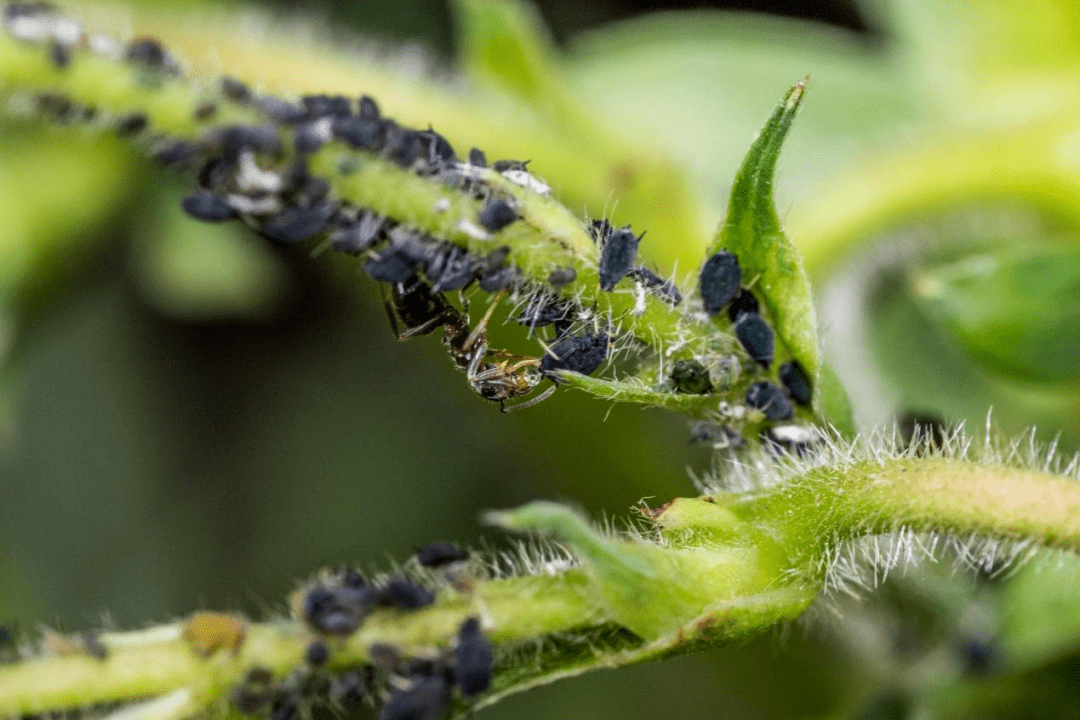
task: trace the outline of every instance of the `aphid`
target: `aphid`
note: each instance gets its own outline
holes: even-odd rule
[[[329,658],[329,649],[325,641],[321,640],[315,640],[308,645],[305,651],[305,662],[312,667],[318,668],[324,665]]]
[[[761,317],[755,313],[744,313],[734,325],[736,336],[744,348],[751,357],[766,368],[771,364],[774,354],[774,337],[772,331]]]
[[[360,98],[359,102],[358,113],[359,117],[365,120],[372,120],[377,121],[381,119],[380,111],[377,104],[374,99],[369,96],[365,95]]]
[[[467,697],[473,697],[486,690],[490,684],[494,657],[491,645],[482,634],[478,618],[470,617],[465,620],[459,629],[454,655],[453,677],[455,686]]]
[[[148,37],[135,38],[128,44],[123,55],[126,61],[151,71],[173,71],[173,63],[166,50],[157,39]]]
[[[101,642],[96,633],[88,632],[82,634],[81,641],[86,654],[95,659],[100,660],[105,660],[108,656],[108,650]]]
[[[221,198],[207,191],[200,191],[183,199],[181,204],[185,212],[195,219],[206,222],[221,222],[236,218],[236,212]]]
[[[433,603],[435,599],[434,592],[403,577],[394,576],[390,578],[383,584],[375,588],[371,596],[372,601],[379,606],[412,610],[424,607]]]
[[[683,301],[682,295],[673,281],[662,278],[649,269],[643,266],[638,266],[631,268],[628,274],[674,307]]]
[[[305,109],[309,119],[318,119],[328,115],[340,117],[346,117],[351,115],[351,104],[348,98],[341,96],[331,96],[323,94],[307,95],[301,97],[301,102]]]
[[[118,136],[123,137],[133,136],[143,131],[148,126],[148,119],[146,115],[141,113],[134,113],[122,117],[116,122],[115,131]]]
[[[70,120],[75,120],[74,114],[78,108],[70,99],[61,94],[48,92],[38,94],[35,99],[36,104],[38,111],[54,119],[63,121]]]
[[[303,617],[317,631],[335,635],[348,635],[357,629],[363,622],[367,604],[373,599],[371,594],[367,588],[329,587],[320,585],[309,589],[303,600]]]
[[[243,620],[223,613],[207,612],[194,613],[185,623],[182,632],[182,637],[199,655],[208,656],[222,650],[238,651],[247,634],[247,625]]]
[[[338,675],[331,680],[329,691],[329,698],[335,704],[346,710],[357,708],[370,693],[374,680],[373,669],[370,665],[355,670],[347,671]]]
[[[229,697],[230,702],[241,714],[255,714],[264,709],[271,701],[276,693],[276,689],[271,685],[272,679],[271,673],[263,668],[252,668],[241,682],[231,690]]]
[[[279,242],[294,243],[306,240],[325,230],[336,211],[334,203],[322,202],[306,208],[294,207],[287,207],[279,214],[263,222],[261,232],[268,237]]]
[[[449,683],[442,674],[432,674],[418,677],[407,689],[394,691],[379,712],[378,720],[438,720],[442,718],[451,698]]]
[[[50,60],[56,68],[61,69],[65,68],[71,63],[71,52],[68,47],[54,40],[50,45],[49,52]]]
[[[807,454],[813,445],[821,439],[820,435],[814,429],[797,425],[784,425],[768,428],[761,436],[767,448],[776,451],[791,453],[801,457]]]
[[[548,283],[556,287],[567,285],[575,280],[577,274],[575,268],[571,267],[559,267],[551,271],[548,277]]]
[[[734,324],[744,313],[758,313],[759,309],[759,305],[755,296],[748,290],[744,289],[740,289],[728,307],[728,314],[730,319]]]
[[[603,244],[614,229],[607,220],[593,220],[587,228],[591,237],[595,243]]]
[[[391,161],[406,169],[411,168],[419,160],[426,160],[429,153],[428,144],[418,131],[400,127],[395,123],[388,121],[383,124],[385,132],[385,151]]]
[[[928,451],[932,452],[943,447],[948,428],[943,418],[935,413],[929,412],[905,411],[896,422],[900,433],[901,449],[907,449],[916,445],[917,454],[922,455]]]
[[[359,573],[352,569],[345,566],[339,566],[335,572],[334,579],[340,586],[349,588],[358,589],[367,587],[367,582]]]
[[[609,337],[606,333],[588,333],[582,336],[565,338],[551,347],[541,361],[540,370],[543,375],[557,382],[555,371],[570,371],[588,375],[597,369],[607,357]]]
[[[342,224],[335,228],[330,235],[331,245],[340,252],[355,255],[370,247],[379,239],[385,220],[380,216],[370,212],[364,212],[356,221]]]
[[[258,108],[270,118],[275,121],[287,124],[297,124],[307,119],[307,113],[302,107],[273,96],[265,96],[257,101]]]
[[[384,125],[378,120],[367,119],[357,116],[333,118],[332,129],[334,137],[343,140],[353,148],[377,151],[384,144]]]
[[[294,720],[299,714],[299,699],[294,691],[287,693],[278,693],[273,702],[270,716],[271,720]]]
[[[483,151],[475,147],[470,150],[468,158],[469,160],[469,164],[476,167],[485,168],[487,167],[487,160]]]
[[[509,159],[504,159],[493,162],[492,169],[500,173],[504,173],[508,171],[516,171],[523,172],[527,171],[527,166],[530,161],[521,161]]]
[[[1000,661],[1000,650],[992,638],[966,637],[958,643],[957,652],[960,657],[964,673],[970,676],[984,676],[993,671]]]
[[[448,564],[465,560],[470,556],[468,552],[448,542],[436,542],[417,550],[416,557],[419,564],[425,567],[440,567]]]
[[[759,381],[752,384],[748,389],[746,395],[747,405],[763,412],[767,419],[774,422],[791,418],[794,413],[794,408],[781,389],[775,385],[766,381]]]
[[[332,139],[334,122],[331,118],[325,117],[319,119],[302,123],[296,126],[294,133],[294,146],[297,152],[302,154],[313,153],[319,150],[324,144]]]
[[[702,444],[710,445],[715,449],[736,448],[744,445],[745,441],[741,434],[728,427],[708,422],[697,422],[691,428],[690,443],[695,445]]]
[[[392,283],[389,297],[384,304],[393,332],[400,342],[412,337],[429,333],[441,326],[449,319],[456,317],[457,313],[441,294],[433,293],[431,287],[414,275],[402,281]],[[405,332],[399,332],[395,314],[405,326]]]
[[[703,301],[704,308],[709,315],[715,315],[732,301],[740,289],[742,273],[737,258],[732,254],[722,250],[706,260],[699,275],[699,286]]]
[[[479,223],[490,232],[496,232],[518,219],[518,215],[512,206],[504,200],[498,199],[490,199],[480,211],[478,217]]]
[[[164,143],[153,151],[153,156],[167,167],[176,168],[190,167],[200,155],[199,147],[195,144],[187,141],[175,140]]]
[[[426,131],[419,132],[422,141],[425,142],[428,148],[428,154],[427,159],[429,163],[436,164],[440,164],[446,162],[452,162],[456,160],[456,155],[450,143],[441,135],[430,128]]]
[[[265,154],[276,154],[281,151],[281,144],[277,129],[272,126],[254,126],[236,125],[226,127],[212,133],[207,138],[207,144],[213,147],[219,147],[226,162],[233,163],[238,162],[241,156],[246,152],[251,152]]]
[[[475,279],[479,265],[478,261],[464,249],[452,244],[437,246],[436,250],[431,254],[426,266],[425,272],[433,284],[433,291],[438,292],[462,289]]]
[[[520,280],[520,274],[517,268],[512,266],[509,266],[491,271],[481,276],[479,283],[480,288],[486,292],[492,293],[517,285]]]
[[[620,280],[629,273],[633,265],[641,237],[633,234],[628,227],[624,227],[610,233],[603,245],[599,266],[600,288],[605,291],[611,291]]]
[[[525,309],[515,320],[519,324],[532,328],[543,327],[567,318],[572,311],[571,307],[558,299],[548,295],[539,295],[530,302]]]
[[[228,99],[238,103],[246,103],[250,101],[252,97],[251,92],[247,85],[237,79],[229,77],[222,77],[221,82],[222,92]]]
[[[700,361],[692,360],[679,360],[673,366],[670,376],[675,392],[691,394],[704,394],[710,392],[713,388],[708,370]]]
[[[788,391],[795,402],[801,405],[809,405],[812,398],[812,392],[809,379],[798,360],[793,360],[780,366],[778,375],[781,382]]]

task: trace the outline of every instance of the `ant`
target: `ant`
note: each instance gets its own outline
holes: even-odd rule
[[[469,301],[461,294],[462,311],[456,310],[441,293],[433,293],[429,284],[414,276],[406,281],[393,283],[384,304],[393,332],[399,341],[429,333],[441,326],[444,332],[443,341],[458,368],[465,372],[470,387],[483,398],[499,403],[502,413],[532,406],[548,398],[556,390],[554,385],[535,398],[510,406],[505,401],[531,393],[544,378],[539,369],[541,358],[516,355],[500,349],[489,349],[486,338],[486,327],[503,293],[497,294],[476,327],[470,328],[468,313]],[[396,318],[400,319],[407,329],[401,333]]]

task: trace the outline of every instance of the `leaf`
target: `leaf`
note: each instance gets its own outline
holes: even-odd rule
[[[850,398],[838,375],[832,365],[827,362],[822,362],[818,384],[819,392],[817,401],[819,415],[839,432],[844,438],[853,439],[856,433],[856,428]]]
[[[1039,382],[1073,381],[1080,378],[1080,265],[1080,249],[1073,244],[1055,245],[1021,243],[917,273],[911,280],[915,299],[926,315],[985,366],[1001,374],[1021,380]]]
[[[646,640],[653,641],[675,632],[682,626],[724,602],[752,602],[748,597],[762,592],[769,583],[760,571],[756,550],[734,548],[678,548],[655,545],[649,542],[618,539],[602,535],[571,509],[555,503],[540,501],[509,511],[489,513],[488,521],[510,530],[551,533],[566,543],[583,562],[595,588],[597,596],[609,617]]]
[[[798,251],[783,233],[776,212],[773,197],[774,174],[781,147],[800,105],[806,89],[806,79],[792,87],[754,142],[735,178],[727,216],[709,250],[709,256],[725,248],[738,257],[745,283],[757,278],[756,289],[766,306],[777,336],[793,357],[799,361],[813,381],[816,407],[819,388],[820,367],[816,315],[810,284]]]

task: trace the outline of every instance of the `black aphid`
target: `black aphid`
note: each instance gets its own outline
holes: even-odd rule
[[[788,391],[795,402],[801,405],[809,405],[812,398],[812,392],[810,382],[804,370],[798,361],[793,360],[780,366],[779,371],[779,378],[781,382]]]
[[[603,245],[599,266],[600,288],[605,291],[611,291],[620,280],[629,273],[634,264],[640,239],[627,226],[610,233]]]
[[[742,276],[741,269],[736,257],[730,253],[722,250],[706,260],[699,275],[699,284],[705,310],[710,315],[714,315],[719,312],[733,300],[740,289]]]
[[[470,617],[464,621],[459,629],[456,646],[454,650],[453,680],[456,687],[467,697],[473,697],[488,689],[491,679],[494,657],[492,647],[481,631],[478,618]]]
[[[516,267],[508,266],[487,273],[481,276],[479,282],[480,288],[486,292],[492,293],[510,287],[517,285],[520,281],[520,274]]]
[[[343,96],[331,96],[323,94],[317,95],[307,95],[300,99],[310,119],[317,119],[325,116],[342,117],[348,117],[352,114],[351,101]]]
[[[906,411],[899,418],[897,422],[902,449],[911,448],[918,438],[919,447],[917,448],[918,454],[922,454],[927,450],[933,451],[943,447],[948,428],[943,418],[935,413],[927,412]]]
[[[433,291],[438,292],[462,289],[474,280],[480,265],[476,258],[460,247],[451,244],[444,246],[432,256],[427,265],[425,272],[433,284]]]
[[[607,357],[609,338],[605,333],[589,333],[582,336],[565,338],[550,348],[541,361],[540,370],[546,376],[554,380],[554,371],[571,371],[589,375],[599,367]]]
[[[751,385],[746,394],[747,405],[764,413],[767,419],[774,422],[791,418],[794,413],[794,408],[781,389],[775,385],[766,381],[758,381]]]
[[[177,140],[164,143],[153,151],[153,156],[167,167],[174,168],[190,167],[200,155],[199,147],[195,144],[190,142]]]
[[[821,439],[817,432],[810,428],[797,425],[784,425],[766,429],[761,436],[764,446],[775,453],[784,453],[793,454],[801,457],[809,453],[812,447]]]
[[[294,134],[294,146],[297,152],[303,154],[313,153],[319,150],[332,136],[332,127],[328,118],[319,120],[310,121],[297,125]]]
[[[701,444],[709,445],[717,449],[742,447],[746,442],[741,434],[728,427],[708,422],[697,422],[691,428],[689,444],[697,445]]]
[[[577,275],[576,270],[572,267],[559,267],[551,271],[548,277],[548,283],[556,287],[564,286],[574,281]]]
[[[519,324],[532,328],[546,326],[569,317],[572,311],[570,306],[559,299],[546,295],[539,295],[530,302],[525,309],[515,320]]]
[[[478,217],[479,223],[490,232],[496,232],[518,219],[518,215],[512,206],[504,200],[491,198],[480,211]]]
[[[229,99],[238,103],[246,103],[250,101],[252,96],[250,90],[246,84],[236,79],[229,77],[223,77],[221,80],[221,86],[223,94]]]
[[[379,712],[378,720],[438,720],[443,717],[451,698],[449,683],[442,674],[433,674],[418,677],[407,689],[394,691]]]
[[[336,210],[335,204],[322,202],[306,208],[294,207],[287,207],[280,213],[264,221],[261,227],[261,232],[268,237],[279,242],[290,243],[300,242],[309,239],[326,229]]]
[[[590,235],[594,242],[599,244],[603,244],[614,229],[607,220],[593,220],[588,227]]]
[[[728,316],[734,324],[744,313],[759,313],[759,305],[755,296],[748,290],[744,289],[740,289],[728,307]]]
[[[678,360],[673,366],[670,376],[675,391],[690,394],[704,394],[713,390],[708,370],[703,364],[696,360]]]
[[[358,115],[363,119],[377,121],[381,119],[380,111],[377,104],[374,99],[369,96],[365,95],[359,99]]]
[[[390,299],[387,303],[387,312],[396,336],[401,339],[430,333],[442,325],[455,314],[443,295],[432,292],[431,287],[414,275],[402,281],[393,283],[391,287]],[[397,322],[394,318],[395,313],[405,326],[404,333],[398,333]]]
[[[108,656],[108,650],[101,642],[96,633],[88,632],[81,636],[82,645],[87,655],[98,660],[105,660]]]
[[[761,317],[755,313],[744,313],[734,325],[736,336],[744,348],[751,357],[766,368],[771,364],[774,354],[774,337],[772,331]]]
[[[419,132],[421,139],[426,145],[428,149],[428,154],[426,159],[433,164],[442,162],[455,161],[456,157],[455,153],[450,143],[440,134],[429,128],[430,130]]]
[[[344,566],[339,566],[334,575],[335,581],[341,586],[356,589],[367,587],[367,583],[363,576],[351,568]]]
[[[273,96],[266,96],[258,100],[257,105],[260,110],[273,120],[287,124],[294,124],[299,123],[307,119],[307,113],[305,109],[294,104]]]
[[[49,52],[50,60],[56,68],[61,69],[65,68],[71,63],[71,51],[67,46],[54,40],[50,45]]]
[[[662,278],[649,269],[643,266],[638,266],[631,268],[628,274],[674,307],[682,302],[682,295],[673,281]]]
[[[285,693],[278,693],[275,697],[271,707],[270,720],[295,720],[299,715],[299,708],[300,700],[295,692],[289,692]]]
[[[379,121],[356,116],[334,118],[332,129],[334,136],[346,142],[353,148],[371,150],[377,150],[382,147],[384,140],[384,125]]]
[[[440,567],[455,562],[466,560],[469,556],[468,552],[448,542],[436,542],[419,549],[416,553],[416,557],[419,564],[425,567]]]
[[[133,136],[143,131],[148,126],[148,118],[145,114],[139,113],[135,113],[123,116],[116,121],[115,130],[118,136],[123,137]]]
[[[193,218],[206,222],[220,222],[230,220],[236,217],[236,213],[233,208],[228,205],[225,200],[208,191],[200,191],[192,195],[184,198],[181,203],[185,212]]]
[[[305,620],[315,629],[321,632],[337,635],[347,635],[357,629],[362,623],[367,605],[370,599],[370,591],[366,588],[335,587],[317,586],[308,591],[303,600],[303,612]]]
[[[486,156],[482,150],[474,147],[470,150],[468,158],[470,165],[483,168],[487,167],[487,161]]]
[[[966,637],[958,643],[957,652],[960,657],[964,673],[970,676],[986,676],[1000,663],[1001,655],[1000,649],[992,638]]]
[[[492,168],[497,172],[516,171],[527,171],[527,166],[530,161],[521,161],[509,159],[504,159],[493,162]]]
[[[143,37],[131,41],[126,48],[124,54],[124,60],[150,70],[161,71],[170,69],[171,61],[167,52],[159,41],[153,38]]]
[[[416,609],[432,604],[435,599],[435,594],[430,590],[403,577],[391,577],[383,584],[375,588],[371,598],[376,605],[384,607],[391,607],[409,610]]]
[[[270,702],[276,693],[276,689],[271,685],[272,679],[271,673],[264,668],[255,667],[248,672],[245,677],[230,693],[230,702],[241,714],[255,714],[264,709]]]
[[[196,108],[193,114],[194,118],[198,121],[206,121],[213,117],[217,112],[218,108],[216,104],[212,102],[204,102]]]
[[[385,133],[385,152],[392,161],[404,168],[410,168],[420,160],[427,160],[429,152],[429,144],[422,136],[420,132],[401,127],[387,120],[383,125]]]
[[[329,658],[329,649],[325,641],[321,640],[315,640],[308,645],[305,651],[305,660],[307,664],[314,668],[318,668],[324,665]]]
[[[241,153],[248,151],[265,154],[275,154],[281,151],[281,143],[277,130],[272,126],[251,126],[238,125],[225,127],[208,134],[206,142],[210,146],[220,148],[223,158],[226,162],[233,163],[237,162]]]
[[[358,708],[366,696],[370,694],[374,680],[373,669],[370,665],[362,668],[345,672],[338,675],[331,680],[329,692],[329,697],[333,703],[347,710]]]
[[[379,239],[385,222],[383,218],[373,213],[364,212],[356,221],[342,224],[333,230],[330,236],[330,240],[333,247],[340,252],[355,255],[370,247]]]

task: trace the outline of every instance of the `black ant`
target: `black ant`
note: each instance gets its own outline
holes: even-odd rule
[[[429,333],[441,326],[444,332],[443,341],[458,368],[465,372],[470,387],[483,398],[499,403],[502,413],[529,407],[548,398],[556,390],[553,386],[535,398],[510,406],[505,401],[531,393],[544,378],[539,369],[541,358],[516,355],[500,349],[489,349],[486,338],[486,328],[501,296],[497,295],[475,328],[470,328],[467,297],[461,296],[462,310],[458,311],[441,293],[432,293],[431,286],[415,276],[406,281],[393,283],[384,304],[393,331],[399,341]],[[400,319],[406,329],[401,333],[396,318]]]

